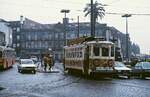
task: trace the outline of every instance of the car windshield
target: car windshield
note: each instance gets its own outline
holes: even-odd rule
[[[31,60],[23,60],[22,59],[21,64],[33,64],[33,61]]]
[[[123,63],[119,62],[115,62],[115,67],[125,67],[125,65]]]
[[[150,63],[148,62],[144,62],[143,65],[144,68],[146,68],[150,69]]]

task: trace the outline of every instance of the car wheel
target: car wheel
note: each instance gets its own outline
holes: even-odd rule
[[[22,70],[19,70],[19,73],[22,73]]]
[[[115,74],[114,73],[113,78],[119,78],[119,75]]]
[[[145,75],[144,74],[140,74],[140,78],[143,79],[145,79]]]
[[[127,77],[129,80],[131,76],[129,75]]]
[[[36,74],[36,70],[33,70],[33,74]]]

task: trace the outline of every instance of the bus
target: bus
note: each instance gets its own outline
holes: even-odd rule
[[[0,70],[4,70],[12,67],[12,66],[15,62],[15,58],[16,54],[14,49],[9,47],[1,46],[0,47]]]
[[[113,43],[109,41],[101,41],[101,40],[97,38],[93,38],[89,37],[90,38],[82,38],[69,40],[67,43],[67,46],[64,47],[64,62],[63,60],[64,70],[70,71],[73,70],[79,70],[83,72],[81,73],[85,75],[89,75],[93,74],[98,73],[105,76],[112,76],[114,72],[113,66],[115,59],[115,48],[114,43]]]

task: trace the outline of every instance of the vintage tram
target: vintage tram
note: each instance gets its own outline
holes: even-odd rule
[[[67,71],[74,70],[80,70],[85,75],[89,75],[97,73],[104,75],[112,75],[114,72],[113,68],[113,64],[115,60],[115,50],[114,43],[113,43],[109,41],[103,41],[100,39],[99,38],[85,37],[86,38],[81,38],[69,40],[68,39],[67,46],[64,47],[64,59],[63,63],[64,67],[64,70],[69,70]]]
[[[4,70],[9,68],[12,67],[12,66],[15,62],[15,58],[16,54],[14,49],[9,47],[1,46],[0,47],[0,70]]]

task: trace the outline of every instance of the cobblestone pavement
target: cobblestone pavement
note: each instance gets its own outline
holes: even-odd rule
[[[149,79],[145,80],[137,79],[130,78],[132,79],[123,79],[125,78],[113,79],[108,78],[106,79],[87,79],[80,76],[77,76],[65,74],[64,75],[62,65],[58,63],[56,63],[51,72],[45,72],[44,73],[42,69],[40,69],[41,67],[38,68],[38,72],[36,74],[24,73],[18,73],[17,70],[16,65],[15,65],[10,69],[3,72],[0,72],[0,87],[5,89],[0,89],[0,97],[150,97],[150,81]]]

